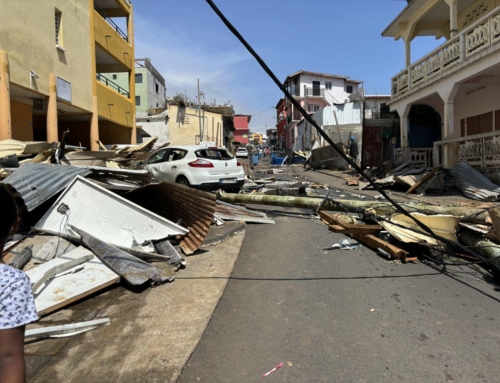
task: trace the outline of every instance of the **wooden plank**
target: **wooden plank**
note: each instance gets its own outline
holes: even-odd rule
[[[338,219],[335,215],[330,212],[326,211],[320,211],[319,213],[321,218],[325,221],[332,226],[338,226],[345,229],[342,233],[349,234],[375,234],[379,232],[383,229],[381,225],[363,225],[357,224],[347,223]],[[331,232],[339,229],[335,228],[333,231],[330,227]]]
[[[347,229],[341,226],[337,225],[329,225],[329,230],[338,233],[342,233],[346,232]]]
[[[381,239],[373,235],[354,234],[352,237],[373,249],[376,250],[380,248],[390,254],[396,259],[402,260],[401,261],[406,263],[406,258],[409,254],[408,252]]]
[[[73,274],[67,274],[56,277],[43,286],[35,297],[35,303],[37,310],[39,316],[43,316],[57,310],[107,287],[119,281],[120,277],[105,265],[96,256],[93,259],[83,264],[85,268]],[[30,279],[31,283],[36,283],[47,271],[55,266],[77,259],[90,252],[84,248],[80,247],[75,250],[49,261],[26,272]],[[75,266],[75,270],[81,266]]]
[[[410,188],[406,193],[406,194],[410,194],[411,193],[423,184],[432,177],[435,173],[441,169],[441,165],[439,165],[426,175],[419,181],[412,186]]]

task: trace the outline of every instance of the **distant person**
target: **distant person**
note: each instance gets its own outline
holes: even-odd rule
[[[354,163],[357,163],[357,158],[359,153],[358,149],[358,145],[354,137],[351,137],[350,147],[350,151],[349,153],[351,158]]]
[[[4,263],[0,256],[0,383],[22,383],[26,381],[24,351],[24,345],[25,325],[38,320],[38,316],[35,306],[30,281],[25,273]],[[6,242],[9,235],[17,230],[18,220],[17,206],[13,198],[5,186],[0,185],[0,250],[2,254]]]

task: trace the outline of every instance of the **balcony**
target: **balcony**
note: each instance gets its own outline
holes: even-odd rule
[[[500,49],[500,7],[497,7],[470,26],[415,63],[410,66],[392,78],[391,85],[391,93],[393,102],[435,82],[472,64],[480,58],[493,54],[496,50]]]
[[[324,89],[312,88],[306,88],[306,93],[307,97],[320,97],[324,98],[325,96],[325,91],[327,91],[323,88]]]
[[[126,38],[120,33],[96,10],[94,10],[94,33],[96,45],[104,52],[107,57],[106,60],[101,60],[103,65],[115,65],[114,69],[111,67],[106,70],[98,69],[98,71],[107,73],[112,72],[120,72],[130,70],[133,68],[134,62],[134,54],[132,46],[128,43]],[[116,65],[121,66],[121,68],[116,68]]]
[[[96,75],[96,79],[101,82],[105,84],[107,86],[115,90],[120,94],[130,99],[130,95],[128,91],[112,81],[102,75],[98,73]]]
[[[121,30],[111,17],[108,16],[105,11],[96,4],[94,2],[94,8],[97,13],[117,32],[124,40],[128,42],[128,37],[126,33]]]
[[[98,116],[123,126],[133,127],[133,118],[135,111],[134,105],[130,99],[119,93],[103,83],[100,80],[97,84]]]

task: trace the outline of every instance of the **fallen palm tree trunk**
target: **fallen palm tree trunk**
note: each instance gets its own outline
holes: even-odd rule
[[[466,246],[470,246],[474,252],[475,252],[487,259],[496,266],[500,266],[500,246],[489,240],[481,237],[475,233],[469,230],[465,229],[460,232],[459,238],[459,242]]]
[[[283,196],[256,195],[242,194],[230,194],[219,192],[216,198],[227,203],[238,204],[258,204],[317,210],[323,201],[321,198]],[[422,204],[401,204],[399,205],[409,212],[424,212],[427,214],[446,214],[461,217],[465,217],[464,222],[484,223],[488,214],[485,210],[462,207],[453,207]],[[356,209],[371,209],[379,215],[386,216],[399,213],[392,204],[384,202],[365,201],[353,200],[339,200],[340,206],[332,199],[327,199],[322,205],[320,210],[325,210],[345,212],[347,206]]]

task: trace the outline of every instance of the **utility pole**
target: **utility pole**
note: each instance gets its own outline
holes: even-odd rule
[[[198,78],[198,105],[199,122],[200,138],[200,142],[203,141],[203,135],[202,124],[201,112],[201,108],[200,89],[200,82]]]

